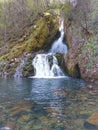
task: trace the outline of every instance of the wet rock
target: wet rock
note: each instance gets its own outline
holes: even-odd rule
[[[92,125],[98,126],[98,113],[95,113],[85,121]]]
[[[34,68],[31,63],[29,64],[28,62],[22,69],[22,76],[27,77],[33,75],[34,75]]]
[[[1,106],[0,107],[0,111],[5,109],[5,107]]]
[[[56,53],[55,56],[58,60],[58,64],[65,72],[64,61],[64,55],[60,53]]]
[[[53,64],[53,56],[51,55],[48,56],[48,60],[49,62],[51,68]]]
[[[15,116],[20,114],[24,112],[25,113],[26,113],[30,112],[31,104],[23,102],[25,103],[21,105],[18,105],[16,106],[11,109],[10,108],[10,112],[9,110],[11,116]]]
[[[28,115],[23,114],[25,115],[22,115],[19,119],[20,124],[21,122],[25,122],[29,121],[30,117],[29,113]]]
[[[96,126],[87,122],[86,123],[85,121],[84,126],[87,130],[98,130],[98,126]]]
[[[66,90],[58,89],[53,92],[54,94],[59,96],[64,97],[68,94],[68,91]]]
[[[44,116],[42,116],[38,119],[43,123],[48,124],[49,122],[48,118]]]
[[[15,120],[14,121],[11,117],[7,122],[7,126],[11,129],[9,130],[15,130],[13,129],[19,130],[20,128],[19,124],[16,123]]]

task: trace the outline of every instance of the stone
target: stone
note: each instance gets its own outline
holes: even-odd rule
[[[93,125],[98,126],[98,112],[97,112],[93,114],[92,115],[92,116],[87,119],[86,122],[88,122],[88,123]]]
[[[19,118],[19,122],[25,122],[29,121],[30,117],[29,114],[27,115],[23,115]]]

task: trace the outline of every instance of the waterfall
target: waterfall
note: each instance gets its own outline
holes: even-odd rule
[[[61,53],[66,54],[67,52],[67,46],[63,43],[64,35],[64,20],[62,20],[60,24],[61,24],[59,29],[60,33],[60,35],[59,39],[54,42],[52,47],[49,52],[52,53]]]
[[[50,67],[47,54],[37,54],[34,59],[32,65],[33,63],[34,69],[35,67],[36,73],[35,71],[36,76],[40,77],[43,76],[41,77],[46,76],[50,76],[51,74],[50,75],[51,71],[50,73]]]
[[[48,53],[46,54],[37,54],[34,59],[33,58],[32,64],[34,67],[35,71],[35,75],[34,77],[42,78],[46,78],[49,77],[47,78],[56,77],[61,77],[65,76],[62,70],[58,64],[58,61],[55,55],[56,53],[60,53],[65,55],[67,52],[67,46],[63,43],[64,35],[64,22],[63,19],[60,23],[60,29],[59,27],[60,35],[59,39],[54,42],[52,47]]]
[[[58,65],[58,62],[56,57],[51,54],[37,54],[33,60],[32,65],[34,66],[35,70],[35,77],[45,78],[48,77],[48,78],[51,77],[64,76],[64,74],[61,69]],[[51,60],[51,64],[49,58],[51,57],[52,58]]]

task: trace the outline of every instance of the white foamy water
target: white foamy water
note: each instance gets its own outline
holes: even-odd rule
[[[33,67],[34,65],[35,72],[35,76],[32,77],[35,78],[33,77],[37,78],[60,78],[65,77],[65,76],[62,70],[58,64],[58,61],[56,57],[55,56],[56,53],[60,53],[65,55],[67,52],[67,46],[63,43],[64,35],[64,21],[62,20],[60,24],[59,30],[61,35],[60,35],[59,39],[54,42],[52,47],[49,52],[50,53],[44,54],[37,54],[33,60],[32,63]]]
[[[37,54],[33,60],[32,63],[33,67],[34,65],[35,71],[35,76],[38,77],[51,77],[64,76],[64,74],[60,67],[58,66],[58,62],[56,57],[52,55],[44,54]],[[51,62],[53,63],[50,63],[49,57],[51,56]]]
[[[67,46],[63,43],[64,35],[64,21],[62,20],[60,24],[59,30],[61,34],[58,40],[56,40],[53,44],[52,48],[50,49],[50,53],[59,53],[66,54],[67,52]]]

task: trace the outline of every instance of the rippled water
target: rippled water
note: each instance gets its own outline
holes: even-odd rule
[[[86,123],[86,119],[94,112],[98,111],[98,98],[97,94],[98,90],[94,89],[90,90],[85,87],[86,85],[82,80],[78,80],[70,78],[46,79],[35,79],[37,78],[29,79],[25,79],[20,78],[16,79],[0,79],[0,130],[5,127],[10,129],[13,130],[98,130],[97,128],[90,126]]]

